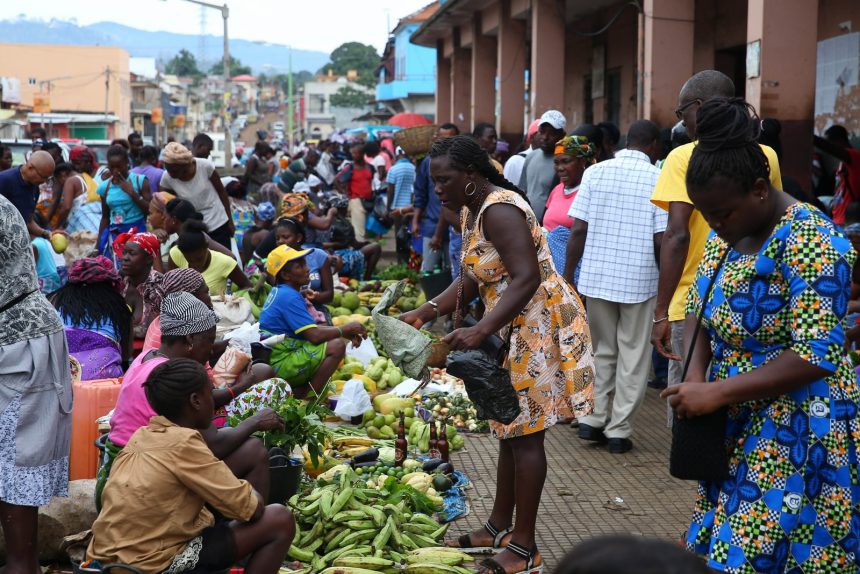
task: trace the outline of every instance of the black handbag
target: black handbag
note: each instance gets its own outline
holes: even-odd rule
[[[519,398],[513,386],[509,369],[503,366],[508,354],[513,327],[512,323],[508,327],[507,339],[503,341],[498,335],[492,335],[486,338],[478,349],[463,351],[455,351],[449,354],[446,366],[447,373],[462,379],[468,396],[475,406],[478,418],[496,421],[503,424],[510,424],[520,415]],[[454,328],[474,326],[477,322],[473,317],[463,317],[463,272],[461,271],[458,281],[457,304],[454,315]],[[461,251],[461,270],[463,268]],[[464,237],[464,245],[468,244]]]
[[[728,478],[729,474],[728,454],[725,443],[726,439],[727,408],[723,407],[711,413],[701,416],[682,419],[673,414],[672,438],[670,452],[669,471],[672,476],[679,479],[715,482]],[[721,258],[703,297],[691,343],[685,361],[681,380],[683,381],[688,371],[697,339],[702,326],[705,306],[709,298],[715,282],[730,250],[730,245]]]

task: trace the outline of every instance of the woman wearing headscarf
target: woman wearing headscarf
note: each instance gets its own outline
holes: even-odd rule
[[[174,193],[177,197],[191,202],[197,212],[201,213],[210,235],[213,239],[228,249],[231,245],[231,239],[235,232],[229,199],[216,169],[210,161],[194,157],[188,149],[176,142],[170,142],[164,149],[163,159],[166,172],[162,177],[160,189]]]
[[[335,206],[337,213],[327,240],[323,242],[324,249],[331,250],[338,259],[336,265],[339,269],[339,274],[360,280],[370,279],[381,256],[381,245],[374,242],[358,242],[353,225],[347,217],[349,203],[344,197],[335,201]]]
[[[75,260],[70,269],[67,284],[51,295],[50,299],[64,323],[70,354],[82,365],[81,381],[123,377],[124,368],[130,356],[132,335],[131,324],[131,313],[122,294],[123,282],[111,261],[102,256]]]
[[[572,135],[564,138],[556,144],[554,162],[556,172],[560,182],[550,193],[546,204],[543,225],[547,232],[547,239],[555,266],[560,275],[564,273],[567,242],[573,220],[567,215],[579,188],[584,170],[595,162],[596,148],[585,136]]]
[[[116,259],[121,262],[120,269],[123,279],[123,295],[127,304],[132,311],[133,317],[132,321],[135,339],[143,339],[150,324],[156,314],[143,300],[142,291],[145,282],[154,280],[153,275],[161,275],[159,271],[153,268],[155,264],[160,265],[160,249],[158,240],[154,234],[146,232],[138,234],[134,228],[128,232],[120,234],[113,243],[113,247]]]
[[[39,291],[28,231],[24,220],[15,206],[0,194],[0,438],[0,520],[6,544],[5,571],[35,573],[40,571],[35,543],[39,539],[37,529],[38,507],[48,504],[54,496],[66,496],[68,488],[68,461],[71,431],[72,385],[67,344],[61,319],[50,303]]]
[[[70,162],[81,179],[83,184],[83,190],[79,193],[75,193],[70,206],[64,189],[64,207],[69,208],[65,231],[70,234],[80,231],[98,233],[102,211],[101,200],[97,192],[98,182],[92,177],[97,167],[92,152],[85,146],[75,146],[70,152]]]
[[[146,398],[143,385],[155,367],[172,359],[182,358],[195,360],[204,366],[208,362],[215,339],[217,315],[191,293],[176,292],[167,295],[162,302],[160,315],[162,334],[161,346],[142,353],[134,360],[125,375],[110,424],[111,429],[106,442],[105,456],[97,478],[96,503],[100,504],[101,492],[108,479],[113,461],[137,429],[148,424],[151,417],[156,415]],[[256,432],[275,428],[264,424],[275,414],[269,409],[261,409],[257,414],[236,427],[219,429],[213,425],[200,433],[215,455],[226,463],[237,477],[247,479],[264,498],[268,495],[269,481],[268,467],[264,472],[247,473],[256,466],[254,462],[267,455],[262,443],[251,435]],[[216,411],[225,405],[271,372],[271,368],[265,365],[255,365],[238,377],[233,384],[212,392]]]

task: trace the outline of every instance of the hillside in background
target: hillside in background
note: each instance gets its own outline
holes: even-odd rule
[[[199,40],[199,35],[141,30],[111,22],[101,22],[81,27],[74,22],[54,20],[48,21],[21,19],[9,20],[0,20],[0,38],[4,43],[94,45],[119,46],[126,49],[132,57],[153,57],[165,63],[183,48],[197,55]],[[289,48],[284,45],[236,39],[230,39],[230,54],[252,68],[255,74],[263,72],[268,75],[288,72]],[[296,72],[304,70],[315,72],[329,62],[329,55],[323,52],[295,49],[292,54],[293,68]],[[223,41],[221,36],[206,35],[206,68],[221,58]]]

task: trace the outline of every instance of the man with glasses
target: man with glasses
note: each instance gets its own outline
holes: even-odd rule
[[[683,329],[687,293],[694,279],[710,229],[700,212],[694,209],[686,191],[686,172],[696,141],[696,115],[702,103],[716,97],[734,98],[735,88],[731,79],[716,70],[704,70],[693,75],[681,88],[676,116],[683,124],[692,142],[675,148],[665,160],[651,198],[652,203],[668,212],[668,224],[661,243],[658,288],[652,328],[651,341],[658,353],[669,359],[668,385],[680,384],[685,352],[683,345]],[[781,179],[777,156],[771,148],[762,146],[770,166],[770,181],[774,188],[782,190]]]
[[[18,209],[27,225],[31,237],[43,237],[50,240],[50,231],[43,229],[33,221],[33,214],[35,210],[37,196],[39,192],[39,185],[45,182],[53,175],[55,164],[53,157],[48,152],[39,150],[32,153],[26,163],[17,168],[11,168],[0,173],[0,194],[6,198]]]

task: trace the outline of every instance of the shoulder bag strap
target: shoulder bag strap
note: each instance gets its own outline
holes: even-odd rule
[[[691,361],[698,336],[701,329],[706,305],[709,299],[710,295],[725,262],[732,248],[732,245],[727,245],[725,251],[721,256],[719,260],[713,276],[710,281],[701,300],[701,305],[697,316],[697,320],[682,372],[681,381],[683,382],[687,374]]]

